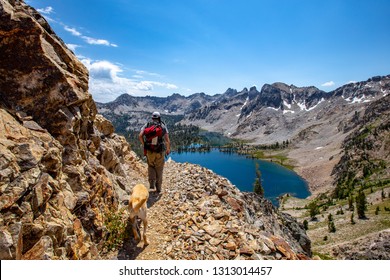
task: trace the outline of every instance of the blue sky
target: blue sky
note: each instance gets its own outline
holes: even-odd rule
[[[231,0],[68,0],[30,0],[26,2],[41,12],[56,32],[90,70],[90,91],[96,101],[103,102],[111,101],[121,94],[167,96],[176,93],[187,95],[203,91],[210,95],[224,92],[230,87],[238,90],[255,85],[260,89],[264,83],[283,82],[300,86],[315,86],[328,92],[349,82],[365,80],[373,76],[390,74],[390,1],[386,0]]]

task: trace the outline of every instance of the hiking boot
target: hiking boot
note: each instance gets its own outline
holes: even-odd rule
[[[149,190],[157,190],[156,181],[150,181],[149,184]]]

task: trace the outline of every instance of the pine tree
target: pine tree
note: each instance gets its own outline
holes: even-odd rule
[[[359,219],[363,219],[366,218],[365,212],[367,209],[367,202],[366,197],[363,191],[361,190],[359,190],[358,194],[356,197],[356,205],[358,217]]]
[[[255,193],[263,197],[264,197],[264,189],[261,182],[261,172],[259,168],[259,164],[257,162],[256,165],[256,178],[254,184],[254,190],[253,188],[254,193]]]
[[[309,226],[308,228],[308,221],[305,219],[303,222],[304,229],[307,230],[308,230]]]
[[[352,194],[349,194],[348,200],[348,204],[349,206],[348,210],[353,211],[354,211],[353,201],[353,197]]]
[[[333,220],[332,214],[329,214],[328,217],[328,229],[330,233],[332,233],[336,232],[336,228]]]
[[[319,208],[316,202],[317,201],[312,201],[308,206],[310,216],[312,220],[315,220],[316,219],[316,215],[320,213]]]
[[[353,226],[356,222],[354,220],[354,213],[352,213],[351,216],[351,223]]]

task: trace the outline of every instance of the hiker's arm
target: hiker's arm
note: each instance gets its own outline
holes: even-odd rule
[[[169,155],[170,153],[170,142],[169,135],[167,132],[164,136],[164,138],[166,146],[166,155]]]
[[[139,134],[139,140],[141,143],[143,147],[144,145],[144,140],[143,135],[144,131],[143,128]]]

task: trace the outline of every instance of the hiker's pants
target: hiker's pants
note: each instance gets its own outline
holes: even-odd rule
[[[164,155],[165,151],[161,152],[162,153],[153,152],[148,150],[146,155],[147,159],[148,169],[148,180],[149,178],[150,189],[155,188],[156,188],[157,192],[161,191],[163,175],[164,161]]]

